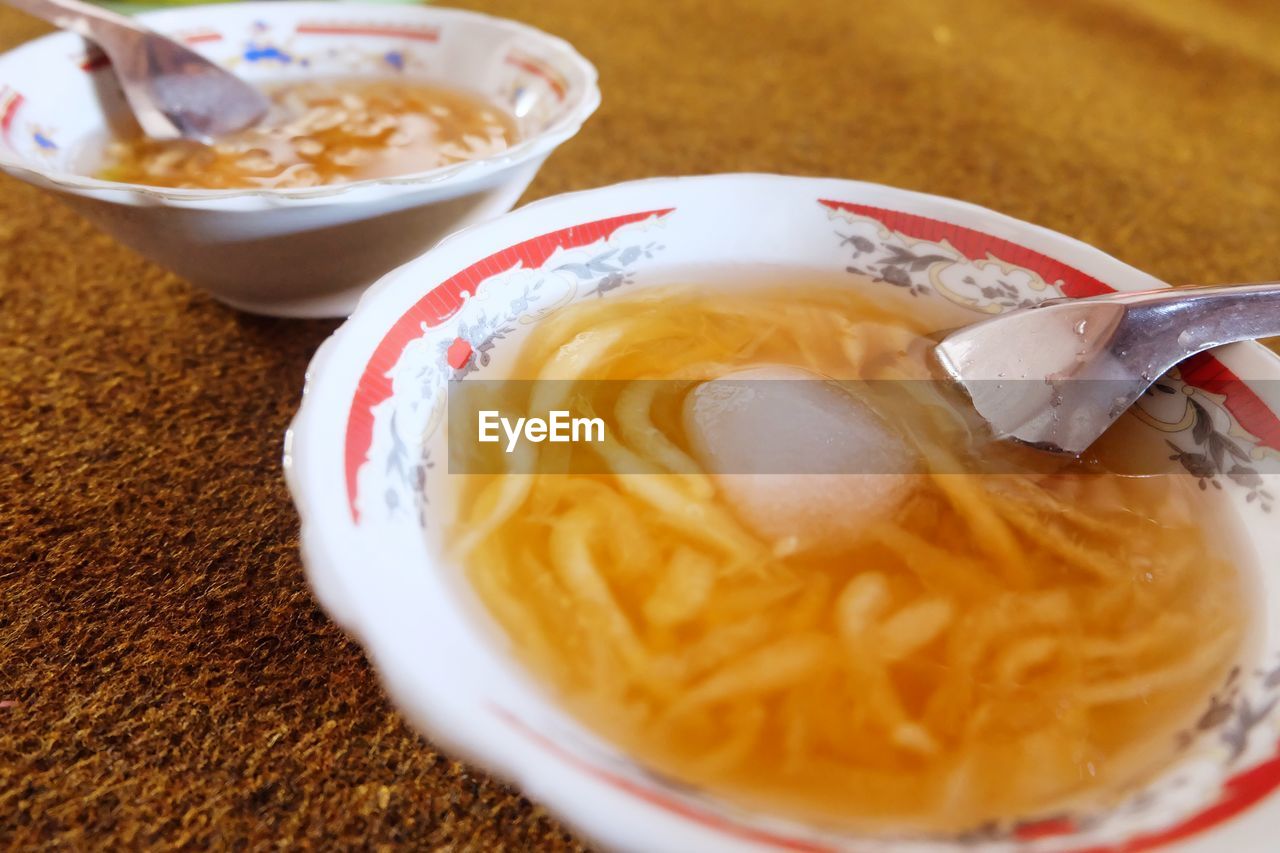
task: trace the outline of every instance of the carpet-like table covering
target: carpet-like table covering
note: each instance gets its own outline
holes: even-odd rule
[[[464,850],[574,849],[580,843],[552,818],[500,783],[433,750],[390,707],[360,649],[329,622],[311,598],[297,552],[297,522],[280,475],[281,437],[297,402],[307,358],[336,323],[268,320],[236,314],[98,233],[57,203],[22,183],[0,177],[0,848],[271,847],[411,846]],[[465,4],[523,20],[567,38],[600,67],[604,104],[597,115],[545,165],[527,198],[647,176],[725,171],[767,171],[852,177],[963,198],[1072,234],[1174,283],[1267,280],[1280,275],[1280,5],[1270,0],[1081,0],[1053,3],[1025,0],[865,2],[861,0],[611,0],[607,3],[497,0]],[[7,48],[46,30],[9,9],[0,9],[0,47]]]

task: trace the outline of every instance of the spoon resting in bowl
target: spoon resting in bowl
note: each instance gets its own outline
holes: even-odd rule
[[[131,109],[145,135],[158,139],[188,138],[206,142],[222,134],[231,133],[253,125],[267,113],[268,100],[252,86],[182,44],[150,30],[124,16],[75,0],[3,0],[6,4],[79,35],[96,44],[108,57]]]
[[[1280,334],[1280,283],[1173,288],[1112,294],[1080,299],[1056,299],[964,327],[945,336],[933,352],[948,376],[964,388],[977,411],[1001,438],[1013,438],[1041,449],[1078,454],[1086,450],[1168,369],[1190,356],[1221,345]]]

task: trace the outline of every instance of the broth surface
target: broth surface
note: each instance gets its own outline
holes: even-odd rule
[[[309,81],[264,88],[274,107],[258,126],[218,139],[211,146],[188,140],[156,140],[140,135],[108,143],[98,177],[108,180],[174,188],[296,188],[410,174],[500,152],[519,141],[514,118],[499,107],[469,93],[419,82],[353,79]]]
[[[521,378],[573,377],[617,382],[584,384],[566,403],[576,412],[602,417],[630,456],[589,444],[558,452],[604,453],[606,472],[478,475],[459,478],[458,555],[479,595],[508,634],[515,652],[589,725],[659,772],[750,807],[850,828],[954,831],[1106,801],[1149,778],[1175,755],[1175,733],[1193,720],[1239,654],[1246,630],[1243,580],[1221,526],[1203,523],[1209,500],[1189,476],[1122,477],[1082,462],[1020,465],[1025,449],[989,442],[939,400],[880,413],[924,461],[900,506],[821,553],[798,551],[751,528],[694,458],[675,394],[630,394],[628,383],[667,378],[702,380],[760,362],[793,365],[839,379],[929,379],[927,334],[936,328],[913,302],[868,298],[861,288],[795,285],[734,291],[677,287],[570,305],[534,327],[520,352]],[[1009,474],[954,473],[980,454],[1008,454]]]

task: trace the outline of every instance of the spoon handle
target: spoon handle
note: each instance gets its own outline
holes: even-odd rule
[[[5,4],[42,19],[58,27],[99,43],[117,38],[122,31],[127,31],[133,38],[141,31],[135,22],[124,16],[79,0],[0,0]]]
[[[1182,287],[1139,292],[1111,294],[1093,299],[1126,307],[1125,323],[1111,347],[1113,352],[1160,353],[1160,360],[1171,364],[1208,349],[1230,343],[1280,335],[1280,281],[1245,285],[1225,285]]]

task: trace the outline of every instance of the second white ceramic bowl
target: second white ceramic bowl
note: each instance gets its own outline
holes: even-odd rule
[[[474,91],[510,108],[518,117],[525,139],[498,155],[407,176],[295,190],[178,190],[102,181],[78,173],[88,149],[128,112],[113,75],[79,37],[66,33],[44,37],[0,56],[0,169],[54,193],[108,233],[234,307],[258,313],[297,317],[346,316],[366,286],[455,230],[510,210],[550,152],[575,133],[600,102],[594,67],[562,40],[511,21],[450,9],[313,2],[271,2],[193,7],[145,14],[138,18],[153,29],[180,39],[248,80],[259,83],[340,76],[424,78]]]
[[[725,273],[766,269],[865,288],[872,298],[895,299],[909,292],[955,326],[1041,299],[1158,287],[1153,278],[1069,237],[962,202],[858,182],[754,175],[646,180],[543,200],[458,234],[371,287],[353,316],[317,353],[286,450],[288,481],[301,515],[303,556],[317,595],[335,618],[360,638],[403,711],[439,743],[498,772],[609,847],[640,851],[844,850],[869,851],[1141,851],[1172,844],[1199,853],[1275,850],[1280,784],[1280,527],[1275,522],[1280,485],[1280,360],[1255,343],[1233,345],[1186,362],[1137,406],[1134,452],[1202,482],[1207,500],[1220,500],[1240,526],[1243,549],[1262,569],[1257,588],[1259,640],[1186,736],[1184,747],[1167,771],[1113,809],[1037,816],[975,835],[861,838],[750,812],[665,778],[586,729],[518,664],[510,646],[441,545],[452,516],[446,421],[449,382],[514,376],[521,338],[535,324],[576,300],[610,299],[662,283],[718,281],[719,298],[734,299]],[[852,264],[875,277],[847,275]]]

